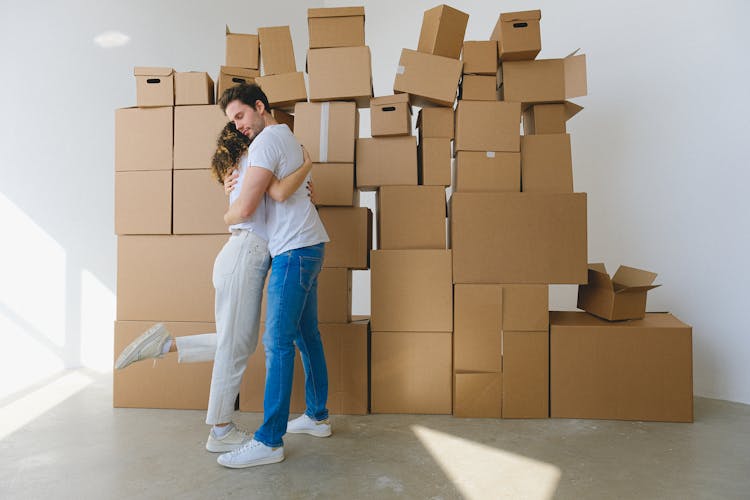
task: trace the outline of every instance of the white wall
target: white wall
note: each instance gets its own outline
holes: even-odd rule
[[[649,310],[668,310],[694,326],[695,394],[750,403],[745,366],[750,359],[750,341],[741,304],[749,274],[744,264],[750,247],[749,203],[743,193],[749,179],[747,150],[749,105],[745,90],[750,72],[744,62],[750,38],[742,25],[750,12],[745,2],[679,2],[509,1],[501,2],[454,1],[450,4],[471,14],[466,39],[486,39],[501,11],[542,8],[542,57],[560,57],[580,46],[588,56],[589,96],[576,100],[587,109],[570,121],[576,190],[589,192],[589,261],[604,261],[612,271],[621,263],[658,271],[663,286],[650,294]],[[0,399],[41,381],[61,368],[83,365],[106,371],[111,363],[117,243],[113,233],[113,109],[135,103],[133,65],[169,65],[181,70],[205,70],[215,77],[223,60],[225,22],[235,30],[254,32],[258,26],[291,24],[299,69],[303,69],[306,44],[306,7],[348,5],[358,2],[281,0],[264,7],[260,2],[109,1],[97,2],[0,3],[0,59],[3,65],[3,91],[0,95],[0,215],[4,236],[0,251],[0,332],[8,347],[0,351]],[[434,2],[381,0],[365,2],[367,42],[372,51],[375,95],[390,94],[401,47],[416,48],[422,12]],[[118,30],[132,37],[126,46],[106,50],[95,45],[91,39],[106,30]],[[355,277],[355,313],[369,312],[367,272]],[[552,307],[573,308],[576,288],[559,286],[552,289]],[[362,135],[369,134],[368,113],[362,113]]]

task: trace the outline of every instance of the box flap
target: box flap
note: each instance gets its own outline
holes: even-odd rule
[[[612,279],[618,290],[621,288],[644,287],[652,285],[657,275],[656,273],[626,266],[620,266]]]
[[[250,69],[241,67],[229,66],[221,66],[220,71],[222,74],[230,76],[247,77],[255,78],[260,77],[260,71],[256,69]]]
[[[225,25],[226,33],[226,35],[230,35],[231,33],[230,29],[228,25],[229,24]]]
[[[615,294],[623,294],[634,293],[645,292],[654,288],[661,286],[660,284],[656,285],[641,286],[627,287],[622,287],[616,284],[615,287],[616,287]]]
[[[500,18],[501,22],[509,22],[523,20],[541,20],[541,10],[531,10],[529,11],[523,11],[508,13],[501,13]]]
[[[588,286],[595,287],[606,288],[610,290],[614,289],[612,281],[609,276],[603,263],[589,263],[588,270]]]
[[[406,93],[399,93],[399,94],[376,97],[370,99],[370,105],[373,106],[393,104],[407,103],[409,100],[409,95]]]
[[[173,68],[163,67],[134,67],[134,76],[169,76],[173,74],[174,70]]]
[[[585,54],[575,55],[578,50],[577,50],[563,59],[565,84],[565,95],[566,99],[583,96],[587,95],[587,86],[586,63]]]
[[[357,7],[325,8],[308,8],[307,18],[341,17],[364,16],[365,12],[364,6],[359,6]]]
[[[566,121],[568,120],[584,109],[583,107],[574,103],[569,101],[565,101],[564,103],[565,117]]]
[[[604,263],[589,263],[588,268],[591,270],[608,275],[606,268]]]

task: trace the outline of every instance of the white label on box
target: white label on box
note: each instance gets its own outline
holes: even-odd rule
[[[400,64],[397,68],[397,74],[399,74],[401,75],[405,73],[405,67],[401,65]]]
[[[487,158],[495,158],[495,152],[493,151],[487,151],[486,154]]]

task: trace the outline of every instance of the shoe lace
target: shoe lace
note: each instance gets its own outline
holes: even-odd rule
[[[258,446],[260,446],[260,442],[252,440],[240,447],[228,453],[230,456],[234,457],[249,450]]]

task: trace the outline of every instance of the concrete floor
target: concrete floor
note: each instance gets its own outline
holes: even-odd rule
[[[76,371],[60,385],[38,388],[0,403],[0,499],[265,498],[400,498],[629,499],[750,498],[750,406],[700,398],[695,401],[695,424],[679,424],[577,420],[502,420],[460,419],[447,416],[384,415],[332,417],[334,436],[325,440],[302,435],[285,436],[286,459],[283,463],[242,470],[229,470],[219,466],[203,446],[208,430],[201,411],[112,409],[111,377]],[[260,424],[261,415],[242,413],[235,420],[252,431]],[[37,398],[63,399],[48,409]],[[70,392],[71,380],[80,382]]]

